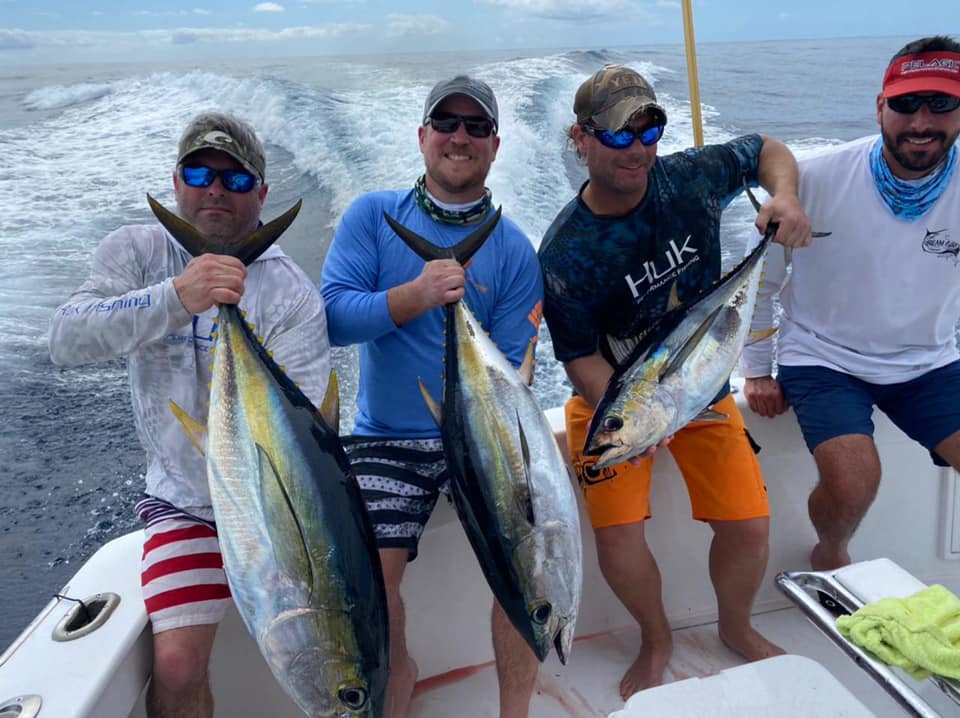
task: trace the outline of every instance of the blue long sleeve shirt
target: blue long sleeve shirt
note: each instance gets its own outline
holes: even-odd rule
[[[437,223],[416,205],[412,190],[375,192],[362,195],[346,210],[323,266],[321,292],[325,301],[330,339],[333,345],[359,344],[360,378],[354,434],[395,438],[439,438],[439,428],[427,410],[417,382],[420,378],[436,400],[441,400],[444,347],[444,308],[438,307],[397,328],[387,307],[387,291],[416,278],[422,272],[425,261],[408,248],[383,219],[383,212],[439,247],[452,247],[477,228]],[[466,272],[467,281],[464,301],[503,353],[518,367],[532,338],[537,334],[541,314],[543,287],[539,265],[533,246],[522,231],[504,216],[475,256]]]

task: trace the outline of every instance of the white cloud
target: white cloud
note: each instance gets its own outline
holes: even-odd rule
[[[208,16],[214,14],[210,10],[199,8],[193,8],[190,12],[195,15]]]
[[[526,15],[549,19],[572,21],[584,21],[602,19],[622,19],[625,13],[631,13],[630,18],[633,22],[646,14],[634,0],[473,0],[479,4],[501,7]]]
[[[343,23],[326,25],[293,27],[276,30],[245,28],[184,28],[120,32],[60,31],[27,31],[16,29],[0,29],[0,51],[23,51],[37,48],[124,47],[161,46],[203,43],[234,43],[277,42],[287,40],[332,39],[369,32],[372,28],[371,24]]]
[[[253,12],[284,12],[285,8],[281,5],[273,2],[262,2],[253,7]]]
[[[437,34],[445,32],[450,28],[450,23],[439,17],[432,15],[413,15],[391,14],[387,16],[388,26],[388,35],[392,37],[398,37],[410,35]]]
[[[657,0],[656,7],[661,8],[665,8],[673,10],[680,9],[682,3],[675,0]]]

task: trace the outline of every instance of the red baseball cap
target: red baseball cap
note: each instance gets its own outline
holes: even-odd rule
[[[960,98],[960,53],[944,51],[932,51],[902,56],[894,59],[888,67],[884,76],[881,97],[888,98],[918,92],[940,92]]]

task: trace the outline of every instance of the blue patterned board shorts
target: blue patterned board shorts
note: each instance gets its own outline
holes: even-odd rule
[[[419,540],[441,492],[449,498],[449,475],[440,439],[403,439],[363,436],[355,436],[343,438],[343,444],[361,489],[370,519],[374,527],[378,548],[407,548],[410,562],[416,558]]]
[[[905,434],[928,450],[934,463],[940,466],[949,465],[934,450],[938,444],[960,429],[960,360],[930,371],[910,381],[891,384],[873,384],[844,373],[820,366],[779,366],[778,377],[786,397],[797,417],[806,443],[811,453],[820,443],[844,434],[862,434],[873,437],[874,425],[871,417],[874,405],[885,413]]]

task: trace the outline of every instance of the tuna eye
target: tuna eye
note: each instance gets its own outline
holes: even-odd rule
[[[604,419],[602,423],[602,426],[605,431],[612,432],[619,431],[623,426],[622,418],[611,416]]]
[[[543,604],[534,609],[531,615],[532,620],[538,625],[544,625],[549,619],[552,612],[552,608],[550,604]]]
[[[343,688],[338,693],[339,700],[348,708],[355,711],[361,710],[365,705],[367,701],[367,692],[362,688]]]

